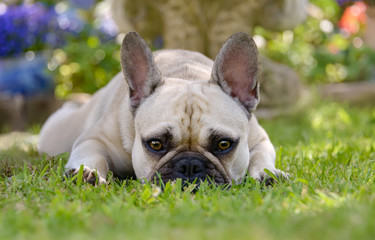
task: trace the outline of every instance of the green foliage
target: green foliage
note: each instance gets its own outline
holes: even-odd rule
[[[314,13],[308,17],[304,23],[298,26],[292,31],[288,30],[281,33],[273,32],[268,31],[259,27],[255,29],[254,33],[263,37],[266,41],[266,46],[259,50],[274,60],[287,64],[296,70],[306,83],[320,83],[350,81],[360,81],[370,79],[374,73],[373,67],[375,63],[375,52],[362,44],[362,40],[360,34],[352,35],[342,34],[336,25],[342,13],[342,11],[334,0],[312,0],[311,2],[318,8],[312,10]]]
[[[55,62],[56,66],[54,73],[57,84],[55,91],[57,97],[63,98],[72,92],[80,92],[93,93],[108,83],[120,70],[119,54],[120,46],[113,41],[104,41],[99,38],[99,36],[88,33],[81,33],[78,38],[69,40],[67,45],[61,49],[55,50],[52,62]]]
[[[374,222],[375,218],[375,161],[375,144],[373,140],[375,133],[375,109],[354,109],[332,103],[325,103],[288,117],[280,117],[273,121],[263,121],[262,124],[275,144],[277,151],[277,167],[293,175],[289,181],[279,183],[272,187],[267,187],[249,178],[241,184],[226,190],[222,188],[203,184],[196,193],[191,193],[192,187],[181,190],[181,182],[167,183],[163,192],[158,187],[148,183],[144,185],[135,180],[120,181],[108,176],[109,185],[95,187],[82,183],[75,184],[72,179],[65,179],[63,167],[67,160],[67,155],[51,158],[36,155],[33,151],[29,152],[13,149],[0,152],[1,163],[6,164],[8,172],[0,171],[0,239],[201,239],[372,239],[375,234]]]

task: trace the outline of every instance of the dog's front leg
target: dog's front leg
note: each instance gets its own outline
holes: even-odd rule
[[[262,182],[265,181],[267,183],[273,179],[265,172],[265,168],[266,169],[274,174],[278,177],[285,175],[282,171],[275,168],[275,151],[270,141],[265,140],[260,142],[250,151],[250,155],[249,172],[250,176],[255,179]]]
[[[251,177],[261,182],[265,181],[266,184],[269,184],[273,182],[273,178],[266,173],[265,169],[273,173],[277,178],[286,179],[290,176],[289,175],[280,170],[275,167],[275,161],[276,155],[274,147],[263,128],[259,126],[258,130],[259,135],[258,136],[259,138],[256,144],[250,148],[250,161],[248,170]]]
[[[68,162],[66,166],[67,171],[66,171],[68,175],[74,175],[78,174],[81,166],[83,166],[83,181],[94,185],[97,184],[106,184],[106,177],[109,170],[108,163],[108,153],[106,148],[104,144],[97,140],[92,139],[88,139],[80,143],[73,148],[71,155]]]

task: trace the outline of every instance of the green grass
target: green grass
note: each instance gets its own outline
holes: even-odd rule
[[[375,139],[375,109],[355,109],[332,103],[325,103],[290,116],[286,116],[270,121],[261,121],[277,148],[277,167],[292,174],[292,178],[288,181],[279,183],[273,187],[266,187],[251,179],[228,190],[204,185],[194,194],[180,190],[180,183],[167,184],[165,191],[161,192],[155,187],[148,184],[143,185],[136,181],[118,181],[111,178],[106,186],[95,187],[84,184],[75,184],[69,180],[63,181],[63,167],[67,160],[67,154],[53,159],[39,155],[34,151],[25,152],[15,148],[0,152],[0,239],[178,239],[357,239],[375,239]]]

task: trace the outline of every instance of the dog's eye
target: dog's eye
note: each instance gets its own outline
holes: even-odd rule
[[[152,140],[148,142],[149,147],[153,150],[155,151],[159,151],[163,150],[163,145],[160,141],[156,140]]]
[[[228,150],[231,146],[231,142],[227,140],[222,140],[218,143],[217,148],[219,151],[223,151]]]

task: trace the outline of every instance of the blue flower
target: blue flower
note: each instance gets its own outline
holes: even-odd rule
[[[336,0],[337,3],[341,6],[345,6],[349,4],[352,4],[354,2],[363,2],[363,0]]]
[[[2,2],[0,16],[0,57],[18,55],[26,51],[36,51],[50,48],[54,49],[64,45],[69,36],[75,36],[85,30],[93,31],[100,39],[107,40],[112,40],[117,34],[117,27],[111,19],[102,19],[98,29],[92,29],[79,15],[76,9],[69,9],[60,14],[56,13],[54,6],[47,6],[40,2],[36,2],[32,4],[12,5],[7,6]],[[71,0],[71,3],[77,4],[78,3],[82,4],[81,6],[91,7],[96,1],[94,0],[83,0],[77,1]]]
[[[3,56],[16,55],[21,53],[28,49],[39,50],[50,47],[51,48],[55,48],[60,46],[65,42],[61,40],[66,33],[63,29],[59,28],[57,17],[58,16],[53,7],[48,8],[39,2],[33,4],[13,5],[8,6],[5,12],[0,17],[0,57]],[[55,37],[51,38],[48,33],[54,32]]]
[[[94,5],[96,1],[97,0],[69,0],[70,3],[74,6],[78,8],[85,9],[89,9],[94,6]]]

